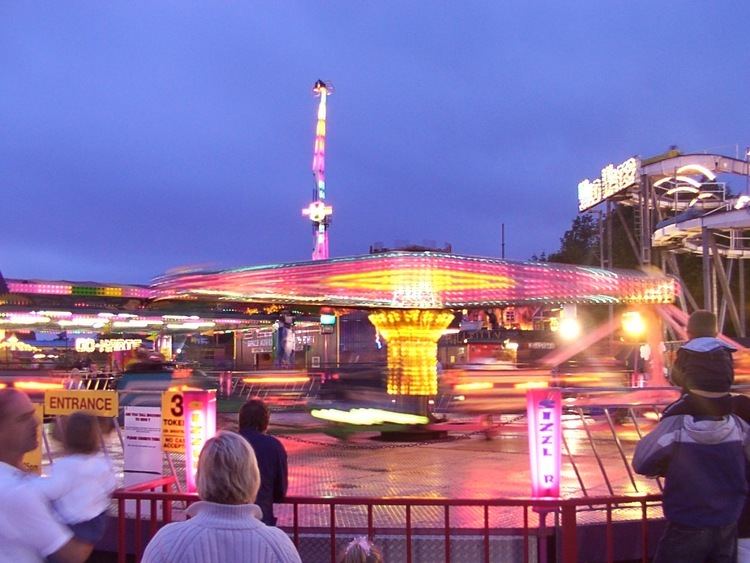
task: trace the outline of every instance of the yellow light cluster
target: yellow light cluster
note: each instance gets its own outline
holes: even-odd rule
[[[374,313],[369,316],[370,320],[387,343],[387,357],[388,369],[387,390],[388,394],[411,395],[435,395],[437,391],[437,371],[436,366],[437,342],[455,315],[445,311],[418,310],[411,309],[385,311]]]
[[[330,287],[374,290],[379,291],[391,291],[416,284],[427,283],[432,291],[440,292],[448,290],[457,291],[480,289],[503,289],[515,286],[515,282],[508,277],[448,269],[406,268],[397,270],[382,270],[333,275],[325,279],[324,283]]]

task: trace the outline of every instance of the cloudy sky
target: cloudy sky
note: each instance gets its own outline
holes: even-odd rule
[[[337,256],[365,253],[374,241],[449,242],[461,254],[499,256],[501,223],[506,225],[506,257],[522,260],[542,251],[553,251],[576,213],[576,184],[611,162],[661,153],[674,143],[684,151],[734,153],[750,143],[750,4],[745,2],[637,1],[542,2],[354,1],[204,2],[151,0],[119,2],[3,2],[0,6],[0,184],[2,214],[0,270],[6,277],[141,282],[181,265],[242,266],[309,259],[312,229],[300,211],[310,200],[313,183],[310,169],[316,106],[311,87],[318,77],[332,82],[327,161],[328,198],[334,209],[330,254]]]

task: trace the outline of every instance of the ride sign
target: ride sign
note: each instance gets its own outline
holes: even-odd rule
[[[68,415],[78,411],[85,411],[97,416],[108,417],[118,417],[118,396],[116,391],[65,390],[47,390],[44,396],[44,412],[48,415]]]
[[[207,440],[215,435],[216,429],[216,390],[191,390],[183,392],[183,398],[185,421],[184,433],[186,445],[185,451],[186,485],[189,492],[196,491],[196,484],[195,479],[200,451]]]
[[[540,388],[527,390],[527,410],[529,449],[532,483],[532,496],[536,498],[541,497],[558,497],[560,492],[561,446],[562,439],[561,418],[561,394],[559,389]]]
[[[178,453],[185,453],[184,425],[184,399],[182,391],[165,391],[162,396],[162,447],[165,452]]]

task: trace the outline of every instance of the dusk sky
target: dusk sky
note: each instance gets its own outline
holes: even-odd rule
[[[456,253],[499,257],[501,224],[506,223],[506,258],[525,260],[535,253],[554,251],[577,211],[577,182],[633,155],[652,156],[676,144],[685,152],[743,153],[750,140],[750,4],[746,2],[639,1],[539,2],[406,2],[402,0],[369,2],[201,2],[148,0],[141,2],[3,2],[0,6],[0,168],[3,226],[0,241],[0,270],[7,277],[144,283],[167,270],[184,265],[230,267],[308,260],[312,249],[311,226],[300,210],[310,202],[313,185],[311,166],[317,100],[310,90],[319,77],[334,84],[328,113],[327,197],[334,210],[331,232],[331,256],[364,254],[376,240],[390,247],[397,241],[451,243]]]

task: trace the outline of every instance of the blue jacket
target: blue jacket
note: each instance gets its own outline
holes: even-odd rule
[[[260,474],[261,482],[255,503],[262,511],[262,521],[268,525],[274,526],[277,522],[273,512],[273,503],[282,501],[287,492],[288,478],[287,454],[282,443],[277,438],[246,427],[239,432],[251,445],[256,456]]]
[[[692,527],[710,527],[725,526],[737,521],[743,508],[748,490],[746,474],[746,461],[750,455],[750,426],[735,416],[727,416],[717,419],[703,419],[687,415],[676,415],[663,419],[652,432],[645,436],[637,445],[632,464],[637,473],[649,476],[665,476],[663,508],[665,516],[670,522]]]

